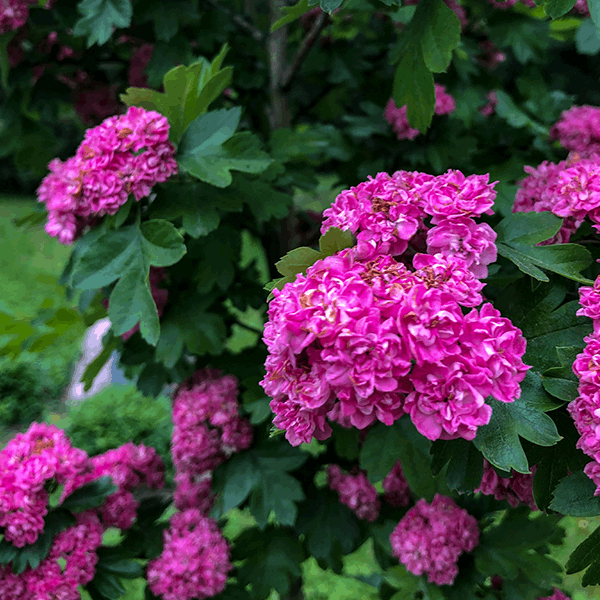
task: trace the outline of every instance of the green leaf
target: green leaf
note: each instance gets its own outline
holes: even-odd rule
[[[366,438],[360,451],[359,459],[361,468],[366,470],[369,480],[373,483],[380,481],[390,472],[397,460],[401,461],[404,475],[411,490],[416,497],[425,497],[429,502],[433,497],[436,491],[437,481],[432,477],[431,470],[430,441],[420,434],[409,419],[405,418],[396,421],[391,427],[378,423],[370,428]]]
[[[394,76],[392,96],[397,107],[407,106],[407,116],[409,124],[423,132],[428,128],[431,123],[435,109],[435,89],[433,75],[427,67],[423,58],[420,44],[408,38],[401,51],[401,57]]]
[[[580,25],[575,35],[575,40],[577,51],[581,54],[593,56],[600,52],[600,30],[598,30],[591,19],[585,19]]]
[[[535,444],[542,446],[551,446],[557,443],[561,438],[552,419],[543,412],[553,405],[543,388],[540,375],[530,370],[521,385],[521,397],[511,403],[500,402],[490,397],[485,401],[494,409],[489,423],[479,428],[474,443],[490,463],[500,469],[509,472],[513,469],[521,473],[529,473],[529,465],[520,441],[519,436]]]
[[[321,9],[326,13],[331,14],[337,9],[341,6],[344,0],[319,0],[319,4]]]
[[[575,0],[546,0],[543,5],[544,10],[546,14],[552,19],[556,19],[565,15],[572,9],[575,4]]]
[[[296,526],[299,532],[305,535],[306,548],[311,556],[328,561],[332,565],[341,559],[341,555],[347,555],[357,549],[361,542],[361,533],[359,525],[355,516],[347,507],[340,504],[338,495],[328,489],[316,490],[300,505],[298,518]]]
[[[194,23],[199,20],[200,16],[197,5],[193,0],[170,0],[169,5],[159,0],[148,0],[136,10],[136,18],[141,22],[153,21],[155,39],[159,41],[167,42],[177,34],[181,25]]]
[[[496,108],[496,113],[510,125],[516,128],[526,128],[539,135],[548,136],[548,128],[539,123],[518,107],[509,95],[505,92],[497,89],[496,94],[498,101]],[[542,214],[540,213],[516,213],[516,215],[529,214]]]
[[[591,19],[597,29],[600,31],[600,0],[588,0],[587,4],[590,14]]]
[[[103,476],[77,489],[64,499],[61,505],[62,508],[68,509],[74,512],[80,512],[92,508],[96,508],[102,505],[108,496],[117,491],[118,487],[114,484],[110,476]]]
[[[438,440],[432,443],[431,452],[433,456],[432,470],[436,475],[447,463],[446,482],[450,489],[463,493],[471,492],[480,485],[483,475],[483,457],[474,444],[466,440],[458,439],[456,440]]]
[[[282,258],[275,265],[279,273],[285,277],[294,277],[298,274],[305,273],[307,269],[317,261],[325,257],[321,253],[311,248],[305,247],[300,247],[290,251]]]
[[[199,125],[194,127],[188,139],[178,155],[178,163],[182,169],[201,180],[218,187],[226,187],[232,183],[232,170],[254,174],[261,173],[272,163],[272,159],[262,150],[258,138],[249,132],[238,133],[229,139],[225,137],[229,131],[227,125],[221,130],[214,132],[209,129],[200,132]],[[228,140],[219,145],[215,144],[220,138]],[[204,142],[203,135],[212,136]],[[204,117],[208,117],[214,113],[207,113]],[[182,144],[188,134],[186,130]],[[192,128],[194,121],[188,130]]]
[[[354,427],[350,428],[342,427],[334,423],[332,426],[333,431],[332,436],[333,438],[335,451],[337,455],[348,460],[355,461],[359,455],[359,450],[361,446],[360,441],[360,431]]]
[[[116,559],[110,560],[103,558],[97,563],[96,568],[118,577],[122,577],[128,579],[135,579],[144,575],[144,570],[142,565],[137,561],[129,559]]]
[[[95,592],[97,594],[102,598],[109,600],[116,600],[122,596],[126,591],[116,576],[101,570],[97,570],[92,581],[86,586],[92,597]]]
[[[531,280],[523,279],[516,282],[506,289],[497,300],[495,305],[503,314],[510,318],[515,326],[520,328],[527,341],[527,350],[523,358],[524,362],[541,372],[558,365],[557,354],[554,348],[570,346],[584,348],[583,338],[592,331],[591,320],[575,315],[580,307],[576,300],[561,305],[566,295],[565,289],[557,285],[539,285],[533,288]]]
[[[564,515],[578,517],[592,517],[600,515],[600,499],[594,495],[597,486],[582,471],[568,476],[561,480],[554,493],[554,498],[550,504],[550,508]]]
[[[113,353],[119,345],[120,341],[118,337],[111,336],[105,344],[103,341],[103,347],[101,351],[86,367],[80,381],[84,383],[84,391],[88,392],[91,388],[95,379],[108,361]]]
[[[348,231],[344,231],[335,227],[331,227],[319,238],[319,245],[320,251],[323,256],[331,256],[342,250],[354,246],[355,242],[353,235]]]
[[[516,213],[502,220],[497,229],[498,236],[497,241],[498,253],[516,264],[521,271],[540,281],[550,281],[541,269],[547,270],[582,283],[590,284],[592,283],[581,275],[580,271],[591,264],[591,256],[587,250],[578,244],[556,244],[548,246],[540,246],[534,245],[553,236],[560,227],[560,220],[547,213]]]
[[[576,548],[570,556],[565,567],[567,575],[579,572],[589,566],[592,573],[596,574],[600,572],[600,526]]]
[[[438,73],[446,71],[451,62],[453,50],[459,45],[461,30],[461,24],[456,14],[441,0],[423,0],[419,4],[411,25],[419,28],[423,58],[428,69],[433,72]]]
[[[113,32],[113,28],[126,28],[130,26],[133,12],[131,0],[83,0],[77,4],[77,10],[82,16],[75,24],[73,32],[74,36],[87,36],[87,48],[94,44],[103,45],[109,40]]]
[[[254,600],[265,600],[274,588],[283,597],[288,595],[291,585],[301,574],[301,564],[305,560],[305,556],[297,536],[283,529],[271,526],[262,532],[255,528],[244,531],[236,540],[233,555],[233,560],[245,560],[239,568],[237,578],[239,583],[244,586],[252,585],[251,595]]]
[[[233,188],[232,192],[242,199],[249,207],[254,216],[258,221],[265,222],[274,218],[281,219],[287,216],[290,210],[293,200],[291,195],[276,190],[271,183],[258,179],[251,179],[242,175],[236,175],[231,188]]]
[[[215,471],[213,485],[217,498],[213,513],[218,516],[240,505],[249,497],[251,511],[261,529],[266,528],[271,512],[275,514],[277,521],[283,525],[293,525],[297,515],[296,503],[304,499],[302,488],[297,479],[287,473],[301,466],[309,456],[290,446],[286,443],[272,441],[250,451],[239,455]]]
[[[552,413],[559,432],[563,439],[557,444],[548,448],[541,449],[541,458],[533,461],[538,464],[533,481],[533,493],[537,507],[541,510],[547,510],[552,500],[552,496],[560,481],[571,473],[575,473],[582,470],[588,460],[581,450],[576,449],[576,445],[579,439],[579,435],[570,416],[562,411],[556,411]]]
[[[561,367],[553,367],[545,371],[542,376],[543,385],[547,392],[565,402],[569,402],[575,399],[578,395],[578,390],[579,380],[573,371],[572,366],[577,355],[581,352],[581,348],[571,346],[566,347],[557,347],[556,350]]]
[[[106,286],[119,279],[110,296],[108,312],[115,335],[121,335],[139,323],[142,337],[155,346],[160,332],[157,310],[150,292],[149,275],[150,266],[169,266],[179,261],[186,251],[182,236],[171,223],[163,220],[148,220],[140,225],[136,224],[113,231],[108,231],[96,238],[89,244],[81,249],[71,276],[74,287],[78,289],[95,289]]]
[[[295,6],[282,6],[281,12],[284,15],[272,24],[271,28],[271,33],[288,24],[294,21],[310,10],[309,0],[300,0]]]

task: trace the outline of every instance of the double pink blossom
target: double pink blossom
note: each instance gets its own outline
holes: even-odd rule
[[[368,479],[365,472],[356,470],[349,473],[343,473],[339,466],[335,465],[329,465],[327,469],[327,481],[330,488],[339,494],[340,501],[351,509],[356,514],[359,519],[371,522],[375,521],[379,515],[380,507],[380,503],[377,492]]]
[[[400,461],[397,461],[391,471],[383,480],[384,496],[386,502],[394,507],[405,507],[409,505],[412,495],[408,484],[403,473]]]
[[[562,113],[560,119],[550,130],[550,138],[559,141],[562,146],[568,150],[577,152],[584,157],[594,153],[600,153],[600,107],[585,105],[583,106],[574,106]]]
[[[137,107],[130,107],[125,115],[110,117],[96,127],[87,130],[84,138],[75,155],[64,162],[56,158],[49,164],[50,174],[45,177],[37,191],[39,200],[45,203],[49,213],[46,229],[50,236],[58,237],[61,243],[70,244],[89,226],[93,225],[96,219],[107,214],[114,215],[132,194],[137,201],[150,194],[152,187],[157,183],[165,181],[177,172],[174,146],[168,141],[169,123],[165,117],[156,112]]]
[[[459,508],[451,498],[437,494],[430,505],[422,498],[406,514],[400,521],[390,536],[393,555],[414,575],[426,575],[429,582],[439,585],[452,585],[458,573],[457,561],[463,552],[471,552],[479,543],[479,530],[476,519],[468,514],[466,510]]]
[[[530,474],[522,474],[513,471],[512,476],[508,478],[499,477],[496,472],[488,461],[484,459],[484,473],[479,487],[473,491],[492,496],[497,500],[507,500],[512,507],[515,507],[522,503],[528,506],[534,511],[538,510],[534,500],[532,486],[536,466],[532,466]]]

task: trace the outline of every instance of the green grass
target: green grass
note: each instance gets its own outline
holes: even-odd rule
[[[0,309],[9,311],[17,318],[32,319],[43,305],[55,308],[74,305],[66,300],[64,290],[57,282],[70,253],[70,248],[62,245],[55,239],[48,236],[42,226],[18,228],[13,222],[36,209],[36,202],[29,198],[6,197],[0,197],[0,288],[2,292],[0,299]],[[83,326],[74,328],[45,350],[29,357],[41,366],[59,387],[68,383],[73,363],[78,358],[79,348],[84,331]]]

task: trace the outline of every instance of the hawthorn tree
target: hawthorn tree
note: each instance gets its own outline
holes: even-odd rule
[[[53,425],[34,424],[0,450],[0,597],[19,600],[78,599],[84,588],[93,600],[115,600],[124,594],[121,578],[144,579],[146,598],[248,600],[303,597],[302,563],[313,556],[321,567],[341,574],[344,558],[370,540],[380,569],[367,580],[381,599],[563,599],[561,566],[549,555],[562,541],[561,516],[600,516],[599,357],[600,288],[596,282],[600,212],[600,75],[595,57],[600,51],[600,0],[463,0],[302,0],[292,7],[280,0],[81,0],[4,0],[0,6],[1,156],[5,190],[37,194],[40,209],[21,221],[22,226],[39,226],[73,250],[60,282],[78,308],[49,310],[24,320],[5,312],[0,317],[1,353],[39,352],[76,326],[108,316],[112,324],[101,353],[83,374],[87,387],[113,352],[145,396],[172,390],[174,478],[165,482],[163,461],[153,448],[131,443],[90,458]],[[595,532],[572,553],[565,571],[583,572],[583,585],[600,584],[599,534]],[[228,541],[221,530],[242,515],[250,524]],[[121,531],[118,545],[102,545],[108,527]]]

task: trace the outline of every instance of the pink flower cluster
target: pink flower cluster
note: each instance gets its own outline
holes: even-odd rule
[[[399,140],[407,139],[412,140],[420,134],[419,130],[410,126],[407,117],[407,106],[397,107],[393,99],[391,97],[386,106],[384,113],[384,118],[391,126],[396,135]],[[444,115],[452,113],[456,109],[456,104],[452,96],[447,93],[445,87],[440,84],[435,84],[435,93],[436,97],[435,112],[436,115]]]
[[[548,211],[564,219],[563,225],[557,234],[544,244],[568,242],[571,236],[588,216],[596,229],[600,229],[600,155],[592,154],[586,158],[580,158],[577,154],[557,164],[544,161],[536,168],[525,165],[524,169],[529,176],[520,181],[512,212],[539,212]]]
[[[238,383],[236,378],[230,375],[222,376],[220,371],[207,369],[197,371],[191,380],[181,385],[173,397],[173,426],[172,451],[176,474],[175,504],[178,510],[199,509],[206,515],[212,507],[213,499],[210,486],[212,471],[234,453],[248,448],[252,444],[253,430],[248,420],[240,417],[238,413]]]
[[[84,228],[94,223],[96,219],[107,214],[115,214],[122,205],[126,203],[131,193],[137,201],[149,195],[153,186],[177,173],[177,164],[174,157],[175,149],[168,140],[169,124],[165,117],[156,112],[131,106],[125,115],[110,117],[96,127],[87,130],[84,138],[75,155],[64,162],[56,158],[49,164],[50,174],[46,176],[38,189],[39,201],[44,202],[49,212],[46,230],[49,235],[57,237],[62,244],[70,244],[81,234]]]
[[[374,522],[379,515],[380,507],[380,503],[377,491],[369,481],[365,472],[355,469],[355,472],[344,474],[338,465],[329,465],[327,468],[327,482],[330,488],[339,494],[340,501],[351,509],[356,514],[359,519]]]
[[[391,471],[383,480],[383,486],[385,495],[384,497],[387,503],[394,507],[405,507],[409,505],[412,495],[410,489],[402,471],[401,462],[397,461]]]
[[[503,402],[511,402],[520,395],[519,385],[528,369],[520,360],[526,349],[523,334],[488,303],[479,308],[483,285],[478,279],[487,275],[487,265],[495,259],[494,231],[472,219],[491,209],[494,195],[486,176],[467,176],[452,171],[439,177],[416,173],[382,174],[340,195],[326,212],[322,232],[333,226],[357,233],[357,246],[316,262],[280,291],[275,289],[264,336],[269,352],[266,362],[266,375],[261,384],[271,401],[275,425],[285,430],[291,445],[329,437],[331,429],[326,419],[344,422],[363,430],[377,419],[389,426],[407,412],[420,432],[430,439],[474,438],[478,427],[488,423],[492,412],[484,399],[490,395]],[[426,245],[430,254],[414,254],[416,244]],[[430,217],[433,227],[427,231],[424,218]],[[412,252],[395,259],[407,250],[410,241]],[[465,315],[462,307],[473,308]]]
[[[108,474],[119,489],[107,498],[104,504],[96,509],[77,514],[77,523],[55,537],[48,555],[36,569],[28,568],[19,575],[13,573],[10,565],[0,568],[0,598],[8,600],[51,600],[58,598],[69,600],[79,600],[78,586],[87,584],[94,576],[97,557],[96,550],[101,545],[103,530],[109,527],[129,528],[136,516],[137,503],[130,491],[143,484],[151,488],[160,487],[163,483],[163,463],[152,448],[130,444],[90,459],[84,451],[73,447],[63,431],[53,425],[33,423],[26,433],[18,434],[0,452],[0,524],[4,529],[4,539],[19,548],[35,543],[45,526],[44,519],[48,513],[50,489],[57,485],[64,485],[61,501],[83,485]]]
[[[0,35],[17,29],[25,24],[29,15],[29,6],[38,4],[37,0],[3,0],[0,4]]]
[[[169,528],[164,533],[164,548],[162,554],[148,563],[147,574],[148,586],[151,591],[165,600],[186,600],[196,599],[200,600],[219,594],[226,586],[227,574],[232,567],[229,555],[229,546],[213,520],[205,516],[198,509],[189,509],[172,515]]]
[[[550,138],[558,140],[562,146],[568,150],[574,151],[586,157],[594,153],[600,153],[600,107],[586,105],[582,106],[574,106],[562,113],[560,119],[550,130]]]
[[[75,525],[59,533],[54,539],[48,555],[35,570],[29,567],[21,574],[17,575],[13,573],[10,565],[0,565],[0,597],[4,600],[80,600],[79,586],[88,584],[94,577],[98,557],[96,551],[101,546],[103,529],[94,511],[86,511],[76,515],[77,521]],[[63,567],[60,561],[64,561]]]
[[[104,503],[98,510],[105,528],[112,527],[127,529],[132,526],[137,514],[139,503],[133,496],[132,491],[145,486],[151,489],[157,489],[164,486],[164,463],[153,448],[141,444],[137,446],[131,442],[111,450],[90,459],[91,467],[67,483],[63,493],[64,498],[78,488],[101,477],[110,476],[114,483],[119,489],[109,496]]]
[[[534,474],[537,467],[533,466],[530,474],[522,474],[513,471],[512,476],[508,478],[500,478],[496,472],[488,461],[484,459],[484,472],[480,486],[474,492],[480,492],[485,495],[491,495],[497,500],[507,500],[510,505],[514,508],[521,503],[525,504],[534,511],[538,510],[534,500],[532,487]]]
[[[20,548],[26,545],[35,543],[44,528],[44,518],[48,512],[49,495],[46,488],[52,481],[67,485],[87,467],[89,458],[84,451],[73,447],[64,432],[53,425],[33,423],[27,432],[18,434],[0,451],[0,471],[2,475],[0,482],[0,526],[4,528],[5,539]]]
[[[584,338],[586,345],[582,353],[578,355],[573,364],[573,370],[579,379],[578,397],[569,404],[568,408],[580,436],[577,447],[593,459],[585,466],[584,471],[597,486],[595,495],[600,495],[600,316],[600,276],[594,283],[593,287],[580,287],[580,303],[582,307],[576,314],[590,317],[593,321],[595,331],[590,335]]]
[[[466,510],[459,508],[451,498],[437,494],[430,505],[422,498],[406,514],[400,521],[390,536],[393,554],[412,573],[416,575],[426,574],[429,582],[439,585],[452,585],[458,573],[457,561],[462,552],[471,552],[479,543],[479,531],[476,519],[468,514]]]

